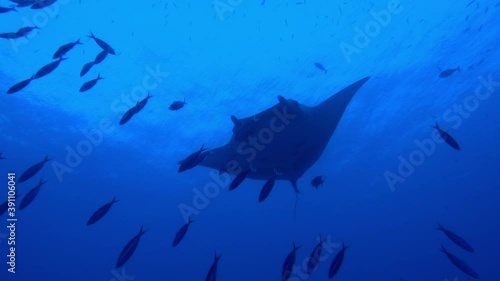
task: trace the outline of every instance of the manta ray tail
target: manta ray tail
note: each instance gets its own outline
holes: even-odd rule
[[[294,215],[293,213],[294,219],[294,223],[296,220],[296,213],[298,201],[298,197],[300,193],[297,186],[297,180],[291,180],[292,187],[294,188],[296,196],[295,198],[294,209]]]

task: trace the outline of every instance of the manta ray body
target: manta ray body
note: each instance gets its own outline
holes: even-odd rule
[[[300,104],[296,101],[279,96],[277,104],[253,116],[241,119],[231,116],[234,125],[231,138],[228,143],[223,146],[204,152],[203,159],[199,165],[236,175],[247,172],[246,177],[251,179],[266,180],[273,178],[279,180],[289,180],[297,193],[297,181],[319,158],[328,144],[348,105],[355,94],[371,77],[366,77],[346,87],[318,105],[313,107]]]

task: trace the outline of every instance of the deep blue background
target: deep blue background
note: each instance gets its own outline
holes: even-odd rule
[[[500,254],[499,187],[500,88],[495,88],[459,126],[446,116],[447,111],[470,100],[482,77],[499,81],[499,1],[439,1],[400,1],[399,11],[355,54],[346,59],[340,46],[353,45],[357,27],[363,30],[374,21],[373,12],[385,11],[392,1],[308,1],[300,6],[294,1],[232,1],[231,11],[219,15],[212,2],[154,1],[63,1],[38,12],[26,8],[0,15],[0,32],[17,31],[21,26],[34,25],[41,27],[26,39],[0,41],[0,91],[5,91],[49,62],[57,47],[80,38],[84,45],[75,47],[54,73],[32,83],[20,93],[0,96],[0,148],[7,159],[0,161],[0,170],[20,173],[49,154],[53,161],[31,180],[17,186],[23,195],[42,178],[49,180],[31,206],[18,213],[16,276],[6,273],[7,240],[1,239],[0,280],[115,280],[113,269],[122,247],[144,226],[150,229],[125,267],[127,274],[138,280],[203,280],[213,260],[214,250],[221,254],[218,280],[279,280],[282,264],[294,241],[304,246],[298,251],[297,264],[310,254],[320,233],[336,242],[351,245],[336,280],[472,280],[453,266],[439,250],[441,244],[474,267],[483,280],[498,280]],[[372,77],[353,99],[321,159],[299,180],[300,195],[296,222],[293,218],[294,193],[289,183],[280,181],[265,203],[256,202],[263,181],[248,180],[234,193],[224,189],[197,215],[184,241],[174,250],[170,246],[176,231],[185,221],[179,210],[180,204],[193,204],[194,191],[210,182],[209,169],[200,167],[178,175],[176,162],[204,144],[211,149],[224,144],[231,135],[230,114],[246,118],[275,104],[277,94],[314,106],[347,85],[367,75]],[[462,146],[460,153],[441,143],[406,180],[391,191],[383,175],[388,171],[396,173],[401,160],[419,148],[414,141],[432,137],[434,121],[450,132]],[[86,138],[82,132],[97,129],[102,120],[111,120],[113,127],[87,157],[60,181],[51,165],[66,164],[67,148],[76,149]],[[170,73],[151,92],[153,96],[144,110],[123,127],[117,124],[126,107],[145,97],[137,94],[130,104],[120,102],[121,96],[130,96],[143,82],[150,68]],[[100,49],[87,35],[91,32],[110,43],[118,53],[92,69],[83,79],[79,77],[80,68],[98,54]],[[463,236],[477,249],[475,254],[465,253],[435,229],[438,221]],[[103,220],[88,228],[85,223],[93,211],[116,196],[120,200]],[[105,79],[89,92],[78,93],[80,86],[100,73]],[[308,280],[326,280],[331,255]],[[179,112],[167,111],[170,102],[186,98],[187,106]],[[308,182],[316,175],[325,175],[325,186],[315,191]],[[463,70],[445,79],[439,78],[439,69],[459,67]],[[327,75],[314,67],[314,62],[322,62],[328,70]],[[0,6],[10,6],[10,2],[2,0]]]

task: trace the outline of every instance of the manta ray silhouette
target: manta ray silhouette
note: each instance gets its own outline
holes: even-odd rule
[[[312,107],[300,104],[296,101],[278,96],[279,103],[270,108],[250,117],[241,119],[231,116],[234,125],[232,137],[226,145],[204,152],[206,154],[200,165],[236,175],[251,169],[246,178],[262,180],[267,180],[274,177],[278,180],[289,180],[298,194],[297,181],[321,156],[351,100],[356,93],[371,77],[366,77],[350,85],[316,106]]]

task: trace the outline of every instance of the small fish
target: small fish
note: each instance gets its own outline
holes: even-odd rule
[[[176,101],[171,104],[169,108],[169,110],[174,111],[175,111],[179,110],[184,107],[185,103],[186,105],[185,98],[183,102],[179,101]]]
[[[436,121],[436,125],[431,128],[433,128],[437,129],[441,137],[446,143],[452,147],[457,150],[460,150],[460,146],[459,145],[453,137],[448,133],[439,127],[438,123]]]
[[[339,270],[343,262],[345,254],[345,251],[349,248],[348,246],[346,247],[343,243],[342,248],[338,254],[337,254],[332,262],[331,267],[330,265],[328,276],[330,279],[334,277]]]
[[[96,65],[102,62],[107,57],[108,53],[108,51],[104,50],[100,52],[96,57],[94,61],[95,66]]]
[[[221,255],[217,256],[216,252],[214,255],[214,259],[213,263],[210,268],[207,274],[205,281],[216,281],[217,275],[218,262],[221,257]]]
[[[90,62],[86,64],[85,64],[82,69],[80,73],[80,77],[84,76],[89,70],[90,72],[90,69],[94,66],[94,62]]]
[[[193,221],[190,216],[188,222],[183,225],[178,231],[173,241],[172,246],[173,247],[177,246],[182,240],[184,237],[190,225]]]
[[[318,187],[323,185],[324,181],[324,180],[323,176],[316,176],[316,177],[312,179],[311,184],[311,185],[317,189]]]
[[[136,112],[136,107],[138,104],[137,102],[136,106],[135,106],[131,108],[126,112],[125,112],[120,121],[120,125],[123,125],[129,121],[133,116]]]
[[[39,192],[41,186],[47,182],[42,179],[41,179],[39,183],[26,194],[21,201],[19,208],[21,210],[25,209],[26,207],[32,203],[32,202],[36,197]]]
[[[106,215],[114,203],[118,202],[114,197],[111,202],[105,204],[95,211],[89,219],[87,223],[87,225],[91,225],[95,223],[101,219],[104,215]]]
[[[252,170],[251,168],[246,168],[248,169],[244,170],[237,175],[236,176],[231,183],[229,187],[229,191],[231,191],[235,189],[246,179],[248,175]]]
[[[440,251],[444,253],[453,264],[459,269],[468,275],[476,279],[479,279],[479,275],[467,264],[463,261],[454,255],[449,252],[442,246]]]
[[[28,36],[30,32],[36,29],[40,29],[36,26],[28,26],[26,27],[21,28],[15,33],[17,33],[19,37],[24,37]]]
[[[18,183],[22,183],[26,181],[32,177],[40,171],[43,167],[45,163],[51,160],[51,159],[48,158],[48,155],[47,155],[44,160],[41,161],[33,165],[23,172],[20,177]]]
[[[76,42],[73,42],[63,45],[60,47],[58,49],[54,54],[53,57],[53,59],[57,59],[62,57],[77,45],[81,45],[79,38]]]
[[[198,165],[201,161],[199,161],[200,158],[202,154],[206,149],[205,150],[204,145],[202,145],[202,147],[197,151],[191,154],[187,157],[184,160],[180,161],[180,165],[178,169],[179,174],[180,173],[187,170],[191,169]]]
[[[465,250],[466,251],[472,253],[474,253],[474,250],[470,244],[466,242],[466,240],[449,230],[445,228],[440,224],[438,224],[438,228],[437,229],[441,231],[453,242],[458,246]]]
[[[259,202],[263,202],[269,195],[273,188],[275,184],[276,178],[278,174],[275,168],[274,173],[274,175],[265,183],[259,195]]]
[[[31,9],[42,9],[51,5],[55,3],[57,1],[55,0],[39,0],[41,1],[36,1],[31,7]]]
[[[6,8],[8,7],[1,7],[0,5],[0,13],[6,13],[12,11],[18,12],[15,8],[15,7]]]
[[[140,112],[145,106],[150,98],[153,97],[149,94],[151,93],[148,93],[148,96],[139,102],[138,103],[135,107],[136,113]]]
[[[287,281],[291,275],[292,273],[296,258],[296,254],[297,250],[301,248],[301,246],[296,246],[294,242],[293,245],[293,250],[289,253],[284,262],[282,268],[282,281]]]
[[[32,79],[37,79],[45,76],[49,74],[57,68],[62,61],[66,60],[66,58],[64,58],[60,57],[58,60],[48,64],[43,67],[37,72],[35,74]]]
[[[316,269],[320,260],[322,250],[324,241],[323,237],[320,234],[320,240],[319,242],[313,250],[309,258],[307,266],[307,273],[310,274]]]
[[[12,94],[18,92],[28,86],[30,82],[31,82],[33,78],[29,78],[29,79],[24,80],[14,85],[10,88],[7,90],[7,94]]]
[[[102,40],[94,36],[92,32],[91,31],[91,35],[87,37],[94,39],[94,40],[98,45],[100,47],[104,50],[108,52],[113,55],[116,55],[116,53],[115,51],[109,44]]]
[[[10,32],[6,33],[2,33],[0,34],[0,38],[9,39],[17,39],[22,37],[24,36],[20,35],[16,32]]]
[[[84,83],[80,89],[80,92],[84,92],[89,90],[93,88],[97,83],[100,80],[105,79],[99,76],[101,75],[99,73],[98,76],[96,79],[93,79]]]
[[[441,72],[439,76],[441,78],[445,78],[450,76],[456,72],[456,71],[460,71],[460,66],[456,67],[458,68],[453,69],[449,69],[442,71]]]
[[[316,68],[318,68],[320,70],[324,71],[324,72],[326,75],[328,70],[320,63],[316,62],[314,64]]]
[[[128,261],[135,251],[138,245],[143,234],[147,232],[147,230],[143,230],[143,226],[141,226],[141,228],[138,234],[133,237],[125,246],[122,250],[117,261],[116,266],[117,269],[121,267]]]

